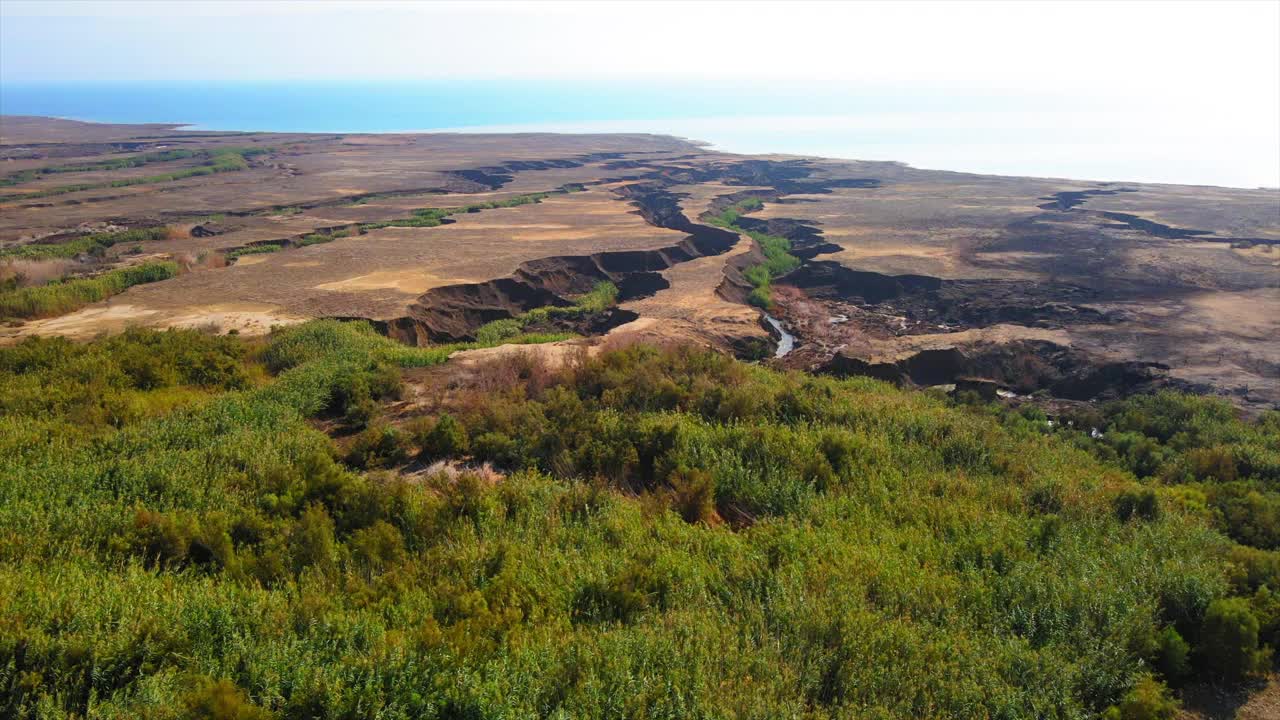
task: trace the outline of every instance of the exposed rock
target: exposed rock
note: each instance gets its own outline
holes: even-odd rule
[[[954,384],[957,391],[973,390],[987,399],[994,399],[998,389],[1006,387],[1024,395],[1044,389],[1055,397],[1071,400],[1111,399],[1165,387],[1192,388],[1167,376],[1167,367],[1156,363],[1112,362],[1097,359],[1082,351],[1045,341],[1018,341],[1004,344],[984,343],[970,346],[927,349],[896,358],[869,358],[843,351],[835,355],[822,370],[839,375],[864,375],[904,385],[927,386]]]
[[[193,227],[190,232],[192,237],[200,238],[216,236],[221,234],[226,231],[223,227],[211,222],[207,222]]]
[[[952,393],[957,395],[961,393],[975,393],[983,402],[993,402],[998,398],[999,385],[992,380],[980,378],[965,377],[956,379]]]

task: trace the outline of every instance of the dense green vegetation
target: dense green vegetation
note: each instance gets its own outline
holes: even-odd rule
[[[0,318],[11,319],[28,319],[54,316],[64,314],[119,293],[132,286],[171,278],[179,274],[176,262],[151,262],[110,271],[88,278],[73,278],[52,282],[43,286],[20,288],[0,291]]]
[[[1169,489],[1170,496],[1186,513],[1193,514],[1239,543],[1230,551],[1230,580],[1235,594],[1242,596],[1209,609],[1218,635],[1245,635],[1244,644],[1280,646],[1280,552],[1280,491],[1280,412],[1271,411],[1254,423],[1239,423],[1227,402],[1167,393],[1138,397],[1108,405],[1101,412],[1089,409],[1080,412],[1057,432],[1075,444],[1086,447],[1108,464],[1118,464],[1146,482]],[[1218,658],[1212,664],[1224,675],[1235,678],[1266,664],[1265,652]],[[1131,494],[1120,498],[1116,512],[1140,511],[1145,498]],[[1102,435],[1096,439],[1085,434],[1096,427]]]
[[[176,149],[141,154],[120,158],[66,165],[42,167],[20,171],[0,178],[0,187],[11,186],[31,181],[45,175],[67,173],[117,170],[142,166],[147,164],[185,159],[200,156],[200,150]]]
[[[438,364],[454,349],[401,347],[360,324],[319,321],[278,331],[264,344],[187,332],[135,332],[88,344],[37,338],[0,352],[0,704],[12,717],[1000,717],[1005,718],[1164,717],[1176,704],[1168,688],[1194,678],[1247,676],[1267,663],[1256,600],[1241,587],[1275,588],[1277,553],[1233,544],[1195,498],[1222,479],[1195,471],[1195,451],[1215,446],[1262,463],[1236,466],[1238,482],[1264,482],[1280,427],[1275,415],[1243,424],[1212,401],[1170,395],[1132,401],[1089,419],[1106,426],[1101,440],[1026,412],[962,405],[874,382],[777,373],[702,351],[630,348],[553,372],[519,359],[492,366],[429,415],[392,421],[378,406],[403,393],[399,368]],[[1133,474],[1116,433],[1150,436],[1169,453],[1152,473]],[[502,471],[356,472],[411,460],[488,460]],[[361,431],[337,446],[317,428]]]
[[[765,258],[763,262],[748,267],[742,272],[753,288],[748,298],[751,304],[766,309],[772,306],[771,281],[800,267],[801,260],[790,253],[792,243],[786,238],[743,228],[737,223],[742,214],[761,209],[764,203],[756,198],[749,198],[732,205],[707,220],[712,224],[750,236]]]
[[[120,243],[134,243],[167,239],[172,231],[166,226],[153,227],[93,233],[81,235],[60,243],[31,243],[4,248],[0,248],[0,258],[10,258],[28,260],[38,260],[60,258],[72,258],[82,254],[101,256],[107,248]]]
[[[232,260],[246,255],[267,254],[277,252],[290,247],[303,247],[331,242],[338,239],[348,237],[352,234],[352,230],[335,230],[309,233],[294,241],[288,240],[255,244],[229,249],[223,253],[226,260]]]
[[[248,245],[231,249],[226,252],[225,256],[228,260],[232,260],[247,255],[267,254],[277,252],[284,249],[284,243],[261,243],[263,244]]]
[[[197,154],[205,160],[200,165],[157,175],[93,183],[82,183],[55,187],[28,193],[16,193],[0,196],[0,202],[35,199],[88,190],[170,182],[193,177],[244,170],[248,168],[248,157],[273,152],[273,148],[237,148],[229,147],[202,151]]]
[[[596,284],[591,291],[575,298],[573,304],[568,306],[549,306],[534,309],[511,318],[501,319],[489,322],[477,329],[476,340],[483,343],[495,343],[505,341],[527,331],[528,327],[542,325],[558,319],[583,317],[601,312],[616,305],[619,289],[612,283],[604,281]]]
[[[307,234],[298,241],[298,245],[302,247],[318,244],[322,244],[350,236],[351,232],[347,230],[337,230],[339,231],[321,232]]]

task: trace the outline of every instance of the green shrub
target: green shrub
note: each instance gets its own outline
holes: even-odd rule
[[[1257,589],[1249,599],[1251,610],[1259,622],[1259,642],[1274,648],[1280,644],[1280,592],[1272,590],[1269,586],[1264,586]]]
[[[29,243],[0,249],[0,258],[14,258],[32,260],[59,258],[72,258],[82,254],[101,255],[108,248],[119,243],[135,243],[167,239],[172,231],[168,226],[155,227],[85,234],[60,243]]]
[[[358,226],[361,232],[390,227],[435,227],[444,223],[449,216],[464,213],[472,213],[490,209],[506,208],[538,203],[550,196],[569,193],[569,188],[556,191],[518,195],[507,199],[469,205],[460,207],[426,208],[415,210],[410,218],[365,223]]]
[[[757,286],[752,289],[748,296],[748,300],[749,304],[766,310],[772,308],[772,297],[771,290],[767,284],[761,286]]]
[[[199,151],[183,149],[176,149],[142,154],[121,158],[66,165],[48,166],[20,171],[0,178],[0,186],[10,186],[33,180],[44,175],[123,169],[142,166],[150,163],[167,162],[195,157],[199,156]]]
[[[353,556],[358,564],[370,571],[377,572],[397,565],[405,558],[405,549],[403,536],[397,528],[384,520],[376,520],[374,524],[353,533],[349,542]]]
[[[333,567],[337,558],[337,546],[333,520],[323,506],[313,503],[305,509],[292,529],[288,540],[294,571],[299,573],[306,568],[317,567],[323,571]]]
[[[65,314],[120,293],[134,285],[160,281],[174,277],[178,274],[178,266],[172,262],[154,262],[110,271],[91,278],[65,280],[38,287],[32,287],[0,292],[0,318],[32,319]]]
[[[1150,675],[1143,675],[1118,704],[1107,709],[1102,716],[1104,720],[1174,720],[1180,709],[1180,703],[1170,695],[1166,687]]]
[[[1190,647],[1174,627],[1168,626],[1161,631],[1156,640],[1156,651],[1153,665],[1169,683],[1178,683],[1190,673],[1191,669],[1189,659]]]
[[[429,459],[442,459],[458,457],[466,453],[469,448],[469,441],[466,429],[456,418],[449,414],[445,414],[438,418],[429,431],[414,440],[420,448],[422,455]]]
[[[479,459],[491,462],[501,467],[512,468],[518,468],[524,465],[524,455],[515,440],[505,434],[498,432],[487,432],[478,436],[472,445],[475,456]]]
[[[312,245],[329,243],[336,240],[350,236],[350,231],[345,230],[312,233],[304,236],[297,243],[300,247],[304,247]]]
[[[688,523],[711,522],[716,517],[714,480],[709,473],[696,470],[683,470],[674,473],[670,479],[672,490],[672,507]]]
[[[1239,542],[1254,547],[1266,549],[1280,549],[1280,492],[1268,492],[1255,482],[1231,482],[1209,486],[1207,494],[1210,506],[1217,511],[1220,524],[1224,532]]]
[[[743,274],[752,287],[748,297],[748,303],[766,310],[772,306],[770,281],[797,269],[801,264],[800,259],[790,253],[792,246],[787,238],[744,229],[737,224],[742,213],[760,209],[764,203],[757,198],[749,198],[730,207],[710,219],[711,223],[751,237],[764,256],[764,261],[744,269]]]
[[[1204,667],[1210,673],[1230,682],[1237,682],[1263,671],[1269,661],[1270,652],[1259,648],[1259,622],[1253,614],[1247,601],[1241,598],[1217,599],[1208,607],[1201,626],[1198,645]]]
[[[482,326],[476,332],[476,342],[484,344],[496,344],[519,335],[524,325],[520,320],[513,318],[494,320]]]
[[[398,465],[408,460],[407,443],[400,432],[394,428],[386,425],[372,425],[356,436],[346,456],[346,463],[358,469],[373,469]]]
[[[552,306],[533,309],[512,318],[499,319],[482,325],[476,332],[476,342],[482,345],[493,345],[515,339],[529,326],[553,321],[559,318],[572,318],[602,312],[616,304],[619,291],[613,283],[603,281],[594,285],[592,290],[575,298],[572,305],[565,307]]]
[[[275,253],[284,249],[283,243],[265,243],[245,246],[229,250],[224,254],[227,259],[232,260],[244,256],[250,255]]]
[[[82,183],[57,187],[28,193],[18,193],[0,196],[0,201],[6,201],[35,199],[88,190],[123,187],[169,182],[200,176],[243,170],[249,167],[247,158],[257,155],[272,152],[272,148],[217,148],[198,152],[199,156],[204,158],[202,165],[153,176],[128,178],[92,183]],[[89,166],[84,166],[80,169],[94,169]]]
[[[652,607],[662,608],[670,588],[651,563],[640,562],[628,566],[605,582],[588,582],[581,589],[575,601],[575,618],[582,621],[629,623],[635,620],[638,615]]]
[[[1155,492],[1148,488],[1124,490],[1114,501],[1114,506],[1117,517],[1123,522],[1135,518],[1148,521],[1152,521],[1158,518],[1160,513],[1159,502]]]
[[[387,364],[375,362],[362,366],[347,366],[338,370],[335,381],[330,388],[324,412],[334,417],[340,417],[348,424],[355,427],[365,427],[378,413],[377,401],[398,398],[403,388],[398,372]]]
[[[619,295],[619,289],[611,282],[603,281],[595,284],[590,292],[575,298],[574,305],[582,312],[588,314],[601,312],[616,305]]]
[[[217,680],[205,679],[196,684],[183,698],[183,720],[269,720],[275,715],[253,704],[245,693],[233,683],[227,679]]]
[[[1231,647],[1258,663],[1280,615],[1271,587],[1275,553],[1236,545],[1212,527],[1207,481],[1162,489],[1158,522],[1121,522],[1113,502],[1127,467],[1089,452],[1106,443],[1029,427],[1027,419],[955,407],[945,400],[876,382],[776,372],[701,350],[629,347],[531,378],[498,370],[475,387],[422,387],[454,421],[448,452],[468,437],[477,459],[501,459],[510,473],[360,474],[335,461],[334,423],[315,420],[348,404],[395,394],[397,369],[444,362],[453,347],[404,347],[360,324],[323,320],[277,330],[264,340],[139,331],[84,343],[40,338],[0,349],[0,715],[177,717],[196,704],[255,712],[255,703],[287,717],[530,715],[670,717],[933,717],[1082,718],[1108,711],[1135,718],[1167,715],[1168,694],[1143,672],[1156,667],[1173,681],[1190,638],[1197,683],[1218,663],[1206,647]],[[1202,441],[1168,436],[1174,465],[1197,443],[1230,444],[1243,483],[1261,483],[1268,447],[1242,453],[1280,425],[1193,414],[1190,423]],[[1252,644],[1221,606],[1233,592],[1257,621]],[[444,420],[401,429],[423,442]],[[1134,427],[1161,426],[1152,413]],[[371,450],[386,436],[369,431]]]

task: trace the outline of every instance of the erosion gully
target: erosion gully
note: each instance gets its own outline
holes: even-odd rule
[[[1056,283],[990,280],[949,280],[923,275],[885,275],[817,259],[842,248],[828,242],[814,223],[788,218],[759,219],[743,214],[735,224],[745,229],[788,238],[801,267],[775,281],[781,290],[774,312],[761,314],[761,324],[776,340],[773,363],[818,372],[868,375],[907,385],[988,383],[993,397],[997,388],[1024,394],[1046,389],[1057,397],[1087,401],[1173,383],[1158,363],[1102,362],[1079,350],[1043,341],[1019,341],[981,347],[930,349],[892,361],[876,361],[844,352],[823,333],[809,332],[788,320],[796,308],[818,308],[832,328],[882,337],[937,333],[1009,323],[1059,327],[1081,322],[1106,322],[1108,318],[1085,304],[1099,299],[1091,289]],[[661,273],[679,263],[729,252],[740,240],[738,233],[688,219],[672,186],[707,182],[753,187],[716,197],[700,221],[750,197],[777,204],[793,194],[826,194],[838,188],[879,189],[877,178],[820,178],[805,160],[730,160],[694,167],[600,155],[545,161],[520,161],[452,173],[459,184],[496,190],[510,182],[514,171],[604,162],[607,170],[628,171],[583,186],[618,185],[609,191],[630,204],[649,225],[686,233],[680,241],[659,249],[551,256],[524,262],[511,275],[489,281],[437,287],[419,296],[402,317],[372,322],[386,335],[414,345],[471,339],[479,326],[540,307],[571,305],[571,296],[587,292],[602,280],[616,284],[621,302],[648,296],[670,285]],[[757,246],[727,263],[717,293],[727,300],[744,303],[752,288],[742,272],[764,259]],[[1130,190],[1118,188],[1064,192],[1048,197],[1040,209],[1050,213],[1093,213],[1080,207],[1093,195],[1110,195]],[[578,331],[596,335],[635,319],[635,314],[616,308],[580,321]],[[1194,237],[1201,232],[1158,226],[1118,213],[1096,213],[1101,218],[1164,237]],[[301,236],[264,242],[293,246]],[[404,192],[458,192],[458,188],[446,187]],[[354,225],[314,230],[331,233],[355,229]],[[352,202],[347,198],[316,203]]]

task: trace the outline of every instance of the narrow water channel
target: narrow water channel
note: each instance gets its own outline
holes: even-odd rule
[[[782,357],[794,349],[795,339],[793,335],[786,331],[780,321],[769,315],[765,314],[764,316],[768,323],[779,333],[780,337],[779,343],[775,353],[776,358]]]

